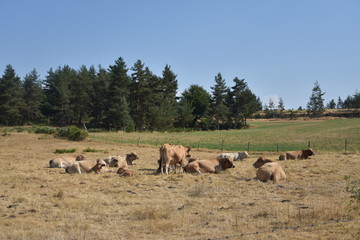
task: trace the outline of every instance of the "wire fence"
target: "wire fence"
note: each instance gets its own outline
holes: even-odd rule
[[[303,149],[308,148],[312,148],[317,151],[329,151],[351,153],[356,153],[360,151],[360,139],[336,139],[312,141],[311,140],[305,141],[283,142],[278,142],[269,140],[268,142],[250,141],[239,142],[232,140],[231,142],[224,139],[216,139],[218,140],[209,139],[191,140],[183,138],[171,138],[151,137],[147,136],[143,137],[139,136],[135,137],[130,137],[118,136],[114,134],[98,133],[92,133],[89,137],[95,140],[122,144],[145,145],[159,147],[165,143],[171,143],[177,145],[181,145],[188,146],[199,149],[202,148],[209,149],[213,149],[221,151],[237,151],[260,152],[280,152]]]
[[[358,221],[360,220],[360,218],[352,218],[354,219],[349,219],[335,220],[324,222],[311,224],[292,226],[280,228],[275,228],[270,230],[253,232],[247,233],[241,233],[233,235],[227,236],[218,237],[212,238],[208,238],[208,240],[217,240],[234,238],[243,237],[253,235],[258,235],[268,233],[272,233],[280,231],[289,230],[291,230],[305,228],[317,227],[323,225],[341,223],[347,222]]]

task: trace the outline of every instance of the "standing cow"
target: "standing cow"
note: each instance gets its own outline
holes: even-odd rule
[[[188,157],[192,156],[188,153],[190,152],[191,148],[187,146],[185,147],[181,145],[164,144],[159,150],[160,154],[161,169],[161,173],[164,174],[164,170],[166,174],[169,174],[169,169],[170,165],[176,166],[178,164],[184,167],[188,164]]]

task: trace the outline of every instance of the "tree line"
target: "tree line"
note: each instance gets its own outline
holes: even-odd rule
[[[50,124],[60,126],[75,124],[80,124],[86,127],[132,131],[182,129],[187,128],[208,130],[221,129],[237,129],[247,127],[247,119],[253,117],[256,112],[264,109],[266,118],[280,117],[285,109],[284,103],[281,97],[277,107],[271,99],[263,108],[261,101],[249,88],[245,80],[235,77],[231,87],[226,86],[225,80],[219,72],[215,77],[213,85],[209,94],[202,86],[192,84],[177,97],[178,85],[177,76],[168,64],[164,68],[161,76],[156,76],[140,59],[129,69],[121,56],[106,69],[100,66],[98,68],[81,66],[77,71],[67,65],[54,69],[50,69],[42,80],[35,69],[20,79],[11,65],[7,65],[0,80],[0,125]],[[342,101],[340,96],[336,104],[332,99],[325,107],[322,89],[317,81],[307,105],[308,116],[318,116],[322,114],[325,108],[360,108],[360,96],[358,92]]]
[[[246,126],[246,121],[255,112],[262,109],[261,101],[249,88],[244,79],[233,78],[234,86],[228,88],[220,72],[215,77],[211,93],[207,92],[202,86],[194,84],[177,96],[178,86],[177,77],[169,65],[165,65],[161,76],[156,76],[140,59],[129,69],[121,56],[106,69],[100,66],[98,68],[81,66],[79,70],[73,69],[67,65],[54,69],[50,69],[44,79],[40,79],[36,69],[27,74],[24,79],[20,79],[11,65],[7,65],[0,80],[0,125],[49,124],[61,126],[73,124],[80,124],[91,127],[131,131],[156,130],[165,130],[175,128],[216,129],[234,129]]]

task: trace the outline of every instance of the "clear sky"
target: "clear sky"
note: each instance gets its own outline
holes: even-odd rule
[[[50,68],[55,69],[66,64],[75,69],[79,69],[81,65],[107,67],[122,56],[130,69],[138,58],[159,77],[167,63],[178,76],[179,90],[181,92],[192,84],[198,84],[210,92],[210,87],[214,85],[214,77],[220,72],[226,80],[227,86],[232,87],[234,77],[244,78],[253,92],[266,104],[272,95],[274,100],[281,96],[287,109],[305,107],[317,80],[325,94],[325,103],[332,99],[337,100],[339,96],[343,99],[360,89],[360,0],[136,0],[0,0],[0,65],[1,77],[7,64],[11,64],[21,79],[35,67],[43,80]]]

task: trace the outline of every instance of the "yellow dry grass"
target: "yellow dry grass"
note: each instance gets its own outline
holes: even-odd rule
[[[281,229],[278,231],[249,235],[245,239],[360,239],[360,221],[355,221],[318,225],[314,227],[304,227],[290,230],[285,227],[320,223],[334,220],[360,218],[360,203],[351,200],[350,195],[346,190],[348,182],[344,180],[344,176],[350,176],[351,180],[360,182],[360,155],[322,152],[308,160],[286,161],[280,162],[287,174],[288,180],[277,184],[254,181],[255,170],[251,165],[261,153],[251,153],[251,158],[241,162],[236,162],[236,167],[220,174],[191,175],[187,174],[154,175],[159,157],[158,148],[153,147],[122,145],[91,140],[80,142],[72,142],[47,136],[24,133],[11,133],[10,135],[0,136],[0,161],[1,165],[0,184],[0,239],[205,239]],[[71,155],[80,154],[86,148],[102,150],[104,152],[84,153],[90,159],[116,154],[123,154],[135,151],[140,157],[136,165],[129,167],[139,173],[136,177],[122,178],[113,173],[78,175],[67,175],[63,169],[52,169],[48,167],[49,160],[57,156],[54,150],[74,148],[78,151]],[[206,149],[192,149],[193,156],[205,159],[214,157],[220,152]],[[276,159],[279,153],[266,153],[270,159]]]

